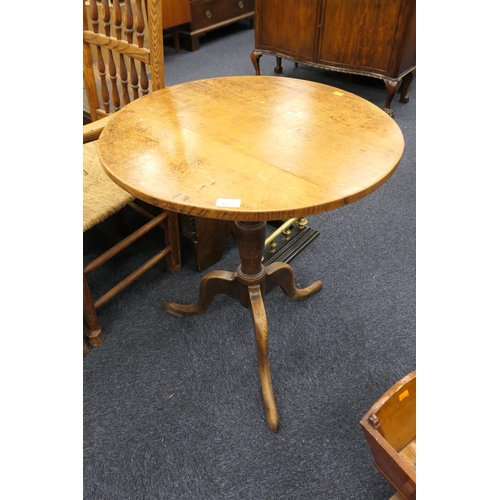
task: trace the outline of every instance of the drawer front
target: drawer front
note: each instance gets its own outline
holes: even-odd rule
[[[192,18],[191,25],[191,30],[195,30],[202,29],[226,21],[254,10],[254,0],[195,0],[191,2],[191,14]]]

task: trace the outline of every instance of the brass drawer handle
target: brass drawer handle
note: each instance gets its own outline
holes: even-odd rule
[[[211,18],[212,14],[213,13],[209,10],[207,10],[205,14],[207,18]]]
[[[239,8],[242,9],[244,8],[244,3],[243,1],[239,1],[238,4]]]

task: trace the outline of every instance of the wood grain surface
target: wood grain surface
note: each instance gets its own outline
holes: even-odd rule
[[[323,84],[291,78],[258,76],[216,78],[185,83],[162,89],[131,103],[112,116],[99,139],[98,150],[104,169],[115,182],[138,198],[165,209],[191,215],[220,219],[250,221],[273,220],[310,215],[337,208],[356,201],[374,191],[391,176],[399,162],[404,150],[404,136],[393,119],[375,105],[351,93]]]

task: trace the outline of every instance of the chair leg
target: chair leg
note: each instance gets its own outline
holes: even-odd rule
[[[170,246],[171,250],[167,255],[167,269],[171,274],[175,274],[181,270],[181,257],[180,240],[179,219],[177,213],[167,211],[168,215],[167,219],[163,224],[164,234],[165,232],[165,245]]]
[[[114,222],[114,223],[119,232],[123,234],[127,234],[128,232],[128,228],[125,217],[124,210],[122,209],[116,213],[112,215]]]
[[[102,333],[101,326],[97,318],[97,314],[86,277],[84,273],[83,278],[83,313],[84,319],[87,329],[86,335],[87,335],[90,345],[96,347],[102,344],[104,340]]]

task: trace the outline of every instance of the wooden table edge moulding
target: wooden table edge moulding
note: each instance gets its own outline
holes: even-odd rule
[[[105,171],[116,183],[139,199],[164,209],[188,215],[235,221],[235,231],[241,263],[235,272],[211,271],[200,280],[198,300],[189,306],[166,301],[163,309],[172,314],[182,316],[200,314],[206,310],[217,295],[223,294],[236,300],[251,312],[256,338],[257,359],[264,406],[269,428],[278,433],[279,418],[272,385],[268,349],[268,330],[264,299],[278,285],[293,300],[308,298],[322,288],[322,281],[316,281],[304,289],[296,288],[293,268],[286,263],[276,262],[266,266],[261,263],[266,231],[266,221],[306,216],[338,208],[367,196],[388,180],[398,165],[404,149],[403,135],[397,124],[377,106],[355,95],[324,84],[291,78],[259,76],[234,76],[187,82],[162,89],[131,103],[112,117],[99,138],[98,152]]]

